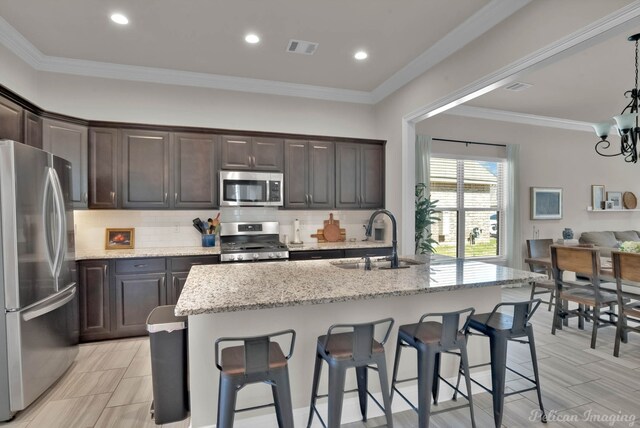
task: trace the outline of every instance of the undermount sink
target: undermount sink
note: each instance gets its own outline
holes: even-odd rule
[[[357,261],[339,261],[331,262],[331,265],[343,269],[360,269],[364,270],[365,266],[365,260],[359,260]],[[382,269],[389,269],[392,261],[384,260],[371,260],[371,270]],[[418,265],[423,265],[427,262],[408,259],[399,259],[399,268],[407,268],[411,266]]]

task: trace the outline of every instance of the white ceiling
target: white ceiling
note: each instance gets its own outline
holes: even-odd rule
[[[2,0],[0,4],[0,15],[43,54],[48,56],[169,69],[363,91],[371,91],[489,3],[489,0],[404,0],[400,2],[389,0],[140,0],[133,1],[119,0]],[[289,54],[285,50],[290,38],[320,43],[314,56]],[[115,10],[126,14],[130,20],[129,26],[118,26],[108,19]],[[259,34],[263,40],[257,46],[244,43],[244,35],[250,31]],[[357,48],[369,51],[369,59],[360,63],[352,58]]]

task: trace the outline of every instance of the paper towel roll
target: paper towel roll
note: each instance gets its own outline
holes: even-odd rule
[[[294,233],[293,240],[294,243],[298,243],[301,242],[300,235],[300,224],[298,219],[296,219],[293,224],[293,229]]]

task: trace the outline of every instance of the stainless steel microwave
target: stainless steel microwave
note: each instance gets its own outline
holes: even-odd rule
[[[240,171],[220,171],[220,206],[283,206],[283,173]]]

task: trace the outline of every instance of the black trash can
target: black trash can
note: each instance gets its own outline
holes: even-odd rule
[[[188,416],[189,410],[187,357],[188,348],[187,327],[187,317],[174,316],[175,304],[165,306],[159,306],[152,310],[147,319],[147,329],[149,333],[150,341],[153,394],[151,413],[157,425],[183,420]]]

